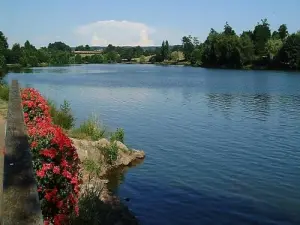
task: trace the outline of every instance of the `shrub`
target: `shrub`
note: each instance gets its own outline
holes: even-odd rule
[[[116,160],[118,156],[118,147],[116,142],[111,142],[109,146],[102,149],[106,160],[108,162],[106,163],[112,164],[115,160],[116,162]]]
[[[94,161],[90,159],[85,159],[83,162],[83,166],[84,168],[89,174],[93,176],[99,174],[100,174],[101,170],[101,166],[100,166],[99,162],[97,163]]]
[[[118,129],[113,133],[111,135],[110,140],[113,141],[119,141],[123,143],[124,143],[124,134],[125,136],[124,131],[124,129],[120,128],[116,128]]]
[[[79,186],[81,182],[80,169],[80,160],[71,140],[66,136],[61,128],[53,124],[50,115],[49,108],[45,99],[34,89],[30,88],[22,90],[22,101],[25,123],[27,127],[33,163],[33,167],[36,174],[36,177],[40,202],[44,219],[44,224],[54,223],[55,224],[66,224],[70,216],[79,212],[78,203],[79,191]]]
[[[54,102],[50,100],[48,100],[48,103],[50,107],[50,114],[52,118],[53,123],[60,126],[65,129],[67,130],[71,129],[74,125],[75,118],[74,117],[72,113],[70,105],[68,102],[69,101],[64,100],[64,103],[60,105],[60,107],[58,110]]]
[[[0,99],[5,100],[3,101],[8,101],[9,97],[9,88],[8,86],[4,84],[0,84]]]
[[[100,125],[99,121],[96,116],[92,117],[82,123],[79,127],[72,130],[71,129],[70,135],[75,138],[79,138],[81,139],[85,138],[89,138],[94,141],[98,140],[101,138],[105,137],[106,132],[104,128]]]

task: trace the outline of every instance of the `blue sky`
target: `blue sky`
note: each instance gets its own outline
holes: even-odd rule
[[[283,1],[277,0],[187,0],[183,1],[175,0],[152,0],[148,1],[136,0],[104,0],[53,0],[49,1],[43,0],[0,0],[0,29],[8,38],[9,44],[17,42],[23,44],[27,39],[37,46],[44,46],[51,42],[62,41],[72,46],[83,44],[96,45],[106,45],[110,43],[117,45],[160,45],[163,39],[168,39],[171,44],[179,44],[182,36],[190,34],[204,41],[210,29],[222,30],[226,21],[239,33],[244,30],[252,29],[263,18],[267,18],[273,29],[277,29],[281,23],[287,24],[289,31],[294,32],[300,29],[300,0],[287,0]]]

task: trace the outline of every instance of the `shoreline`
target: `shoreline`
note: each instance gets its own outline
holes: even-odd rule
[[[149,62],[142,63],[136,62],[125,62],[103,63],[92,63],[70,64],[54,65],[46,64],[41,64],[36,67],[24,67],[19,64],[11,64],[7,65],[7,68],[1,71],[13,71],[15,70],[20,71],[25,70],[29,70],[33,68],[41,68],[54,67],[58,67],[88,65],[112,65],[116,64],[125,65],[145,65],[166,66],[180,66],[198,68],[208,69],[223,70],[228,70],[249,71],[273,71],[294,72],[300,72],[300,70],[288,69],[287,68],[283,69],[274,68],[258,67],[251,65],[244,67],[240,68],[220,67],[206,66],[194,65],[187,61],[180,61],[176,62],[157,62],[153,63]]]

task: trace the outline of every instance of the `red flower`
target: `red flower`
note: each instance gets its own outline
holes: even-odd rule
[[[48,157],[52,159],[55,158],[56,154],[56,150],[52,148],[53,149],[44,149],[40,151],[40,154],[46,157]]]
[[[38,144],[36,143],[38,142],[34,141],[31,143],[31,148],[36,148]]]
[[[65,170],[62,172],[62,174],[63,176],[68,179],[72,179],[72,175],[69,171]]]
[[[53,171],[54,174],[59,174],[60,173],[60,169],[59,166],[54,166]]]
[[[45,171],[44,170],[40,170],[36,172],[36,175],[41,178],[43,178],[45,175]]]
[[[64,202],[61,200],[62,201],[58,201],[56,204],[57,208],[60,209],[63,207]]]

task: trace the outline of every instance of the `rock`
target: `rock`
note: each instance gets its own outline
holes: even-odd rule
[[[119,141],[116,141],[117,147],[122,150],[129,151],[129,150],[126,145]]]

